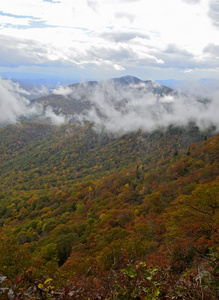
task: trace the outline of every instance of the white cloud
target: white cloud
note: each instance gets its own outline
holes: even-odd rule
[[[185,2],[189,4],[197,4],[201,2],[203,0],[182,0]]]
[[[90,88],[86,98],[94,105],[83,118],[94,123],[94,128],[98,131],[105,131],[113,134],[120,135],[130,132],[141,130],[148,132],[158,128],[164,128],[170,125],[186,126],[191,121],[196,122],[200,129],[206,129],[210,126],[215,125],[219,131],[219,120],[218,91],[212,95],[212,101],[208,103],[204,103],[197,101],[197,97],[190,96],[188,97],[182,94],[176,94],[162,95],[153,93],[153,88],[159,88],[158,84],[152,82],[149,84],[139,83],[141,84],[133,84],[131,88],[122,87],[112,82],[104,82],[99,84],[94,88]],[[80,92],[76,97],[80,100]],[[72,95],[76,95],[75,90]]]
[[[40,116],[43,118],[48,118],[53,122],[51,123],[57,124],[64,123],[65,119],[62,115],[58,115],[54,113],[52,109],[49,106],[44,113],[44,107],[38,104],[36,105],[31,105],[30,101],[25,96],[29,96],[29,92],[21,88],[18,83],[14,83],[13,81],[9,80],[5,80],[0,77],[0,124],[6,124],[15,123],[21,116],[25,117],[29,117],[35,115]]]
[[[147,67],[157,68],[158,73],[167,75],[173,67],[178,70],[185,69],[214,68],[214,58],[202,51],[206,46],[216,41],[218,37],[218,5],[216,0],[155,0],[151,1],[139,0],[114,0],[110,1],[104,0],[99,1],[89,0],[74,1],[70,0],[51,1],[35,0],[7,0],[0,4],[2,13],[0,31],[1,58],[3,66],[14,67],[27,65],[31,68],[35,66],[47,66],[48,70],[52,67],[60,67],[63,73],[67,65],[71,68],[84,68],[84,74],[89,67],[90,73],[96,74],[106,69],[109,73],[114,71],[122,72],[131,68],[137,72],[142,68],[148,73]]]
[[[18,115],[21,115],[26,113],[26,108],[28,104],[28,101],[23,97],[19,94],[26,92],[24,90],[20,89],[18,85],[9,81],[10,80],[2,80],[0,77],[0,123],[15,122],[17,118]]]
[[[52,108],[51,107],[47,107],[43,116],[43,118],[47,118],[50,119],[53,124],[58,125],[65,123],[65,117],[61,114],[55,114]]]
[[[130,132],[141,130],[148,132],[158,128],[164,128],[170,125],[186,126],[191,121],[196,122],[200,129],[206,129],[210,126],[215,125],[219,131],[219,122],[218,118],[219,112],[218,98],[219,92],[218,88],[213,90],[211,94],[206,94],[212,98],[211,102],[206,103],[196,100],[202,98],[195,96],[186,96],[183,94],[173,92],[165,93],[163,88],[157,83],[152,81],[147,83],[143,82],[137,83],[133,80],[133,84],[121,86],[118,81],[110,80],[92,84],[85,83],[81,85],[77,85],[60,89],[59,92],[68,97],[69,101],[72,99],[77,100],[79,103],[85,101],[89,109],[73,118],[83,121],[89,121],[94,123],[94,128],[98,131],[105,131],[112,134],[121,135]],[[201,83],[194,82],[190,87],[185,83],[191,93],[198,90],[204,94]]]
[[[53,90],[53,94],[61,95],[66,96],[68,96],[72,94],[72,88],[71,88],[68,86],[59,86],[59,87]]]
[[[121,66],[116,64],[114,64],[114,69],[120,71],[122,71],[126,69]]]

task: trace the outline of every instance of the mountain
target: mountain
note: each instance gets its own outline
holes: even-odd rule
[[[8,101],[4,96],[0,97],[1,105],[3,109],[0,113],[3,125],[8,124],[17,120],[24,121],[48,122],[58,124],[66,122],[77,122],[82,123],[87,121],[93,123],[97,131],[105,131],[112,134],[121,135],[130,132],[136,132],[139,130],[148,131],[152,131],[158,128],[165,128],[171,125],[180,126],[185,126],[190,122],[196,122],[199,127],[205,129],[212,126],[218,127],[217,108],[216,98],[203,98],[192,95],[187,95],[176,91],[152,81],[144,81],[132,76],[126,76],[119,78],[115,78],[98,82],[94,81],[73,84],[68,86],[60,86],[55,89],[52,94],[28,101],[25,97],[27,93],[21,89],[15,84],[1,80],[2,88],[6,90],[9,94]],[[45,93],[47,90],[35,90],[34,94]],[[33,96],[28,95],[29,98]]]
[[[175,101],[180,102],[179,111],[186,109],[186,113],[197,105],[207,109],[211,103],[200,103],[193,99],[189,102],[188,98],[177,99],[175,91],[151,81],[143,81],[131,76],[100,82],[93,81],[59,88],[54,94],[33,101],[31,105],[42,104],[46,107],[52,107],[59,114],[72,117],[59,127],[37,117],[30,117],[28,121],[9,125],[0,129],[0,298],[6,299],[13,297],[36,299],[170,299],[217,299],[218,262],[219,152],[219,137],[216,133],[216,126],[199,127],[196,121],[187,119],[182,122],[164,122],[163,116],[172,117],[176,108]],[[93,116],[86,119],[81,116]]]
[[[60,127],[43,124],[29,122],[18,125],[8,126],[0,130],[0,182],[2,190],[7,190],[11,188],[21,190],[36,189],[46,187],[48,184],[54,187],[58,187],[61,182],[66,185],[70,185],[81,180],[85,180],[97,178],[108,175],[121,169],[134,167],[141,165],[153,164],[169,156],[173,156],[175,152],[180,153],[186,152],[192,142],[197,141],[204,140],[206,135],[211,135],[211,131],[207,132],[200,132],[198,128],[195,124],[189,124],[187,128],[182,128],[170,127],[165,131],[159,130],[149,133],[139,132],[135,134],[131,133],[118,137],[110,136],[105,133],[99,134],[92,129],[92,125],[88,123],[83,126],[75,124],[71,125],[65,125]],[[58,170],[58,175],[52,171],[54,167]],[[40,174],[39,178],[40,182],[36,183],[36,177]]]
[[[53,91],[53,94],[37,99],[31,103],[33,106],[41,105],[47,112],[52,110],[63,119],[69,122],[91,122],[97,132],[106,132],[113,135],[122,135],[131,132],[137,132],[141,130],[145,132],[151,132],[160,128],[165,129],[172,125],[177,127],[186,126],[191,122],[195,122],[203,131],[215,128],[218,128],[218,119],[217,115],[218,107],[216,98],[201,97],[182,93],[176,91],[152,81],[144,81],[132,76],[127,76],[123,77],[98,82],[94,81],[79,83],[64,87],[62,86]],[[44,114],[50,116],[50,112]],[[36,117],[34,120],[39,121]]]
[[[98,99],[99,99],[103,102],[109,102],[113,105],[117,104],[116,106],[117,110],[125,102],[130,102],[134,97],[139,98],[146,97],[151,94],[157,97],[161,97],[175,92],[171,89],[161,85],[153,81],[144,81],[132,76],[123,76],[125,77],[115,78],[99,82],[95,81],[90,81],[83,83],[78,83],[63,87],[54,91],[54,94],[42,97],[34,101],[43,104],[45,107],[50,106],[57,112],[61,112],[65,115],[72,115],[73,119],[78,114],[84,113],[92,108],[100,110]]]
[[[217,242],[219,186],[218,176],[219,148],[219,135],[208,139],[200,133],[198,127],[191,123],[187,129],[170,127],[168,131],[155,131],[151,133],[131,133],[118,138],[94,132],[91,126],[67,125],[59,127],[43,124],[29,122],[0,129],[1,152],[0,175],[0,229],[0,268],[2,276],[12,280],[9,286],[6,281],[0,284],[0,292],[11,291],[37,299],[48,293],[62,300],[66,292],[69,297],[76,295],[81,299],[100,297],[104,299],[117,295],[125,295],[125,299],[131,299],[128,291],[136,288],[136,294],[146,296],[156,292],[157,288],[162,297],[170,299],[180,291],[179,282],[184,286],[183,296],[192,288],[187,282],[207,272],[211,273],[207,290],[200,283],[193,292],[196,296],[201,290],[203,299],[216,299],[214,285],[217,279],[216,266],[210,259],[217,259],[215,249]],[[53,294],[51,280],[55,283],[56,289]],[[97,282],[102,288],[94,288],[93,282]],[[195,140],[203,141],[190,144]],[[40,289],[35,289],[36,283]],[[119,290],[115,289],[116,283]]]

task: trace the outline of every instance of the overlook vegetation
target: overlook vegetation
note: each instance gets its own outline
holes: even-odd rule
[[[83,125],[65,125],[58,127],[46,124],[26,122],[16,125],[11,125],[0,129],[0,268],[0,294],[3,299],[27,299],[91,299],[217,299],[218,265],[218,254],[219,146],[219,135],[208,137],[212,132],[201,133],[196,125],[191,122],[186,128],[170,126],[167,130],[157,130],[152,133],[139,132],[117,137],[95,133],[90,123]]]

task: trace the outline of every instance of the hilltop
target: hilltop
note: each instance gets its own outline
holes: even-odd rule
[[[149,94],[158,97],[166,96],[175,92],[169,88],[152,81],[144,81],[132,76],[125,76],[123,77],[100,81],[90,81],[82,83],[77,83],[59,88],[54,91],[53,94],[41,97],[32,102],[40,103],[45,107],[51,106],[57,113],[62,113],[68,116],[69,114],[72,120],[77,120],[76,116],[79,114],[83,114],[92,109],[98,110],[102,114],[99,99],[103,104],[107,103],[119,110],[120,108],[135,98],[147,98]]]

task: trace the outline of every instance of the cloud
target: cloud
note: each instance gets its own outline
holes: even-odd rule
[[[25,97],[29,100],[33,100],[47,95],[50,94],[51,90],[51,88],[47,85],[25,84],[24,82],[24,88],[29,91],[29,95],[28,95]],[[22,81],[21,84],[22,86]]]
[[[124,70],[128,66],[140,67],[149,66],[157,66],[163,64],[163,60],[159,56],[158,52],[158,56],[150,51],[147,47],[139,45],[123,44],[118,43],[118,44],[107,43],[98,47],[94,46],[87,53],[88,57],[87,58],[88,61],[95,58],[98,64],[99,62],[101,66],[108,65],[113,67],[116,65],[120,65]]]
[[[94,12],[98,12],[97,11],[98,4],[97,1],[91,0],[87,0],[87,4]]]
[[[209,43],[203,50],[203,52],[205,56],[206,66],[211,66],[211,68],[218,72],[218,69],[214,67],[218,65],[219,53],[219,45],[213,44],[215,43]],[[203,61],[204,63],[204,60]]]
[[[184,49],[181,48],[175,44],[171,43],[173,44],[169,44],[164,52],[165,53],[171,54],[175,54],[189,57],[193,57],[193,54]]]
[[[204,47],[203,52],[202,54],[194,54],[183,47],[175,44],[169,44],[165,50],[154,54],[156,55],[156,56],[161,58],[164,62],[163,68],[167,68],[171,68],[169,67],[177,68],[182,72],[186,73],[190,73],[199,69],[199,70],[204,69],[209,69],[210,67],[213,69],[215,68],[215,64],[217,60],[217,56],[215,55],[218,48],[211,44]],[[209,54],[210,50],[212,52],[210,56]]]
[[[0,34],[0,45],[1,43],[0,52],[0,62],[1,66],[5,66],[16,67],[22,65],[42,65],[49,61],[48,52],[47,46],[33,40],[28,39],[24,40],[18,38],[8,37]]]
[[[198,4],[203,0],[182,0],[188,4]]]
[[[40,104],[35,104],[31,105],[31,102],[26,98],[30,93],[20,87],[18,83],[14,83],[13,81],[9,80],[5,80],[0,77],[0,124],[7,124],[16,123],[20,117],[26,117],[37,116],[41,118],[45,118],[50,119],[52,123],[57,124],[63,123],[65,120],[64,116],[55,114],[51,108],[49,107],[45,109]]]
[[[219,27],[219,4],[218,0],[211,0],[209,4],[209,17],[211,18],[212,22],[213,25],[217,27]]]
[[[82,52],[74,51],[70,51],[70,49],[59,49],[56,45],[52,45],[48,42],[43,43],[33,39],[25,39],[12,37],[8,36],[0,35],[0,45],[1,43],[0,52],[0,65],[2,66],[16,68],[14,67],[26,66],[31,67],[35,66],[42,67],[48,67],[48,69],[52,67],[60,67],[65,68],[68,64],[68,66],[73,65],[80,64],[80,59],[83,60]],[[72,50],[73,50],[81,45],[78,42]],[[86,54],[86,50],[84,53]]]
[[[62,95],[66,97],[67,96],[71,95],[72,93],[72,88],[68,86],[59,86],[59,87],[53,90],[53,94]]]
[[[186,69],[215,68],[217,58],[215,49],[205,46],[202,56],[196,56],[184,47],[174,44],[169,44],[163,49],[160,47],[153,47],[153,37],[147,33],[145,33],[140,30],[105,30],[90,34],[87,39],[72,41],[72,44],[67,46],[64,41],[61,48],[56,44],[50,43],[49,39],[45,44],[34,39],[25,39],[0,35],[0,62],[1,66],[15,68],[21,67],[31,68],[38,67],[50,69],[54,68],[58,68],[57,72],[64,75],[66,71],[72,70],[81,74],[89,69],[90,74],[98,74],[98,72],[110,72],[115,71],[120,72],[131,68],[135,69],[142,69],[152,67],[166,69],[167,71],[171,68]],[[53,29],[56,35],[58,40],[62,39],[62,35],[56,34],[56,29]],[[79,30],[73,30],[72,33],[77,35]],[[106,76],[108,77],[117,76],[115,74]],[[212,50],[212,55],[206,52]]]
[[[29,103],[25,98],[21,96],[21,94],[25,94],[25,91],[20,88],[19,85],[12,82],[8,80],[4,80],[0,77],[0,123],[12,123],[16,122],[18,116],[21,116],[22,114],[26,114],[27,107]]]
[[[131,132],[135,132],[139,130],[150,132],[159,128],[165,129],[170,125],[183,126],[187,126],[189,122],[196,122],[200,129],[204,130],[213,124],[219,131],[219,107],[218,102],[219,90],[215,90],[211,101],[197,96],[187,96],[184,94],[173,92],[153,81],[143,82],[144,81],[137,82],[133,79],[132,84],[130,78],[130,84],[127,85],[116,80],[111,80],[92,83],[86,83],[79,85],[71,86],[71,94],[68,86],[62,91],[65,96],[68,93],[69,102],[72,99],[76,100],[83,106],[83,101],[90,108],[74,117],[74,119],[88,121],[94,123],[94,128],[98,133],[103,131],[115,135],[122,135]]]
[[[151,39],[150,38],[149,34],[144,33],[136,30],[137,31],[131,30],[127,30],[125,31],[106,31],[101,33],[100,36],[105,39],[118,43],[119,42],[127,42],[136,38],[149,39]]]
[[[118,19],[123,19],[123,18],[127,19],[130,23],[134,22],[134,21],[136,17],[136,16],[130,13],[129,15],[129,13],[117,12],[119,13],[115,13],[115,17]]]
[[[113,65],[115,70],[120,71],[124,71],[125,69],[125,68],[117,64],[115,64]]]
[[[119,110],[113,105],[107,102],[100,96],[99,101],[95,101],[96,109],[94,108],[89,111],[85,119],[94,123],[94,128],[98,131],[105,131],[112,134],[121,135],[131,132],[135,132],[141,130],[145,132],[149,132],[159,128],[164,129],[171,125],[182,126],[187,126],[189,122],[196,122],[200,129],[204,130],[213,125],[217,127],[217,132],[219,129],[218,113],[219,114],[218,104],[215,100],[208,104],[199,103],[193,98],[188,99],[182,96],[167,96],[157,97],[151,94],[147,96],[134,98],[126,102],[123,107]]]
[[[214,58],[219,58],[219,45],[213,44],[215,43],[211,43],[207,45],[203,50],[204,53],[208,53],[213,55],[214,56],[216,57]]]
[[[34,67],[38,68],[44,67],[52,74],[55,67],[59,68],[59,74],[65,74],[72,71],[74,78],[80,72],[85,77],[89,71],[91,78],[100,77],[103,72],[108,77],[124,70],[133,70],[138,77],[145,70],[145,77],[157,79],[164,77],[168,78],[174,68],[181,78],[183,74],[179,72],[182,68],[189,69],[214,68],[216,76],[219,77],[214,58],[201,51],[205,46],[217,40],[217,33],[209,22],[209,15],[213,23],[218,29],[218,1],[208,0],[195,1],[169,0],[169,6],[164,1],[156,0],[148,2],[143,0],[115,0],[111,1],[83,0],[79,1],[61,0],[34,1],[22,0],[22,5],[17,0],[9,0],[1,2],[1,16],[3,21],[1,25],[0,52],[0,67],[14,68],[25,67],[27,72]],[[200,5],[185,5],[185,2],[192,4],[202,3]],[[192,72],[191,77],[199,72]]]
[[[54,113],[53,109],[49,106],[48,106],[45,111],[43,117],[43,118],[50,119],[50,120],[53,124],[58,125],[65,123],[65,118],[62,114],[58,114]]]

